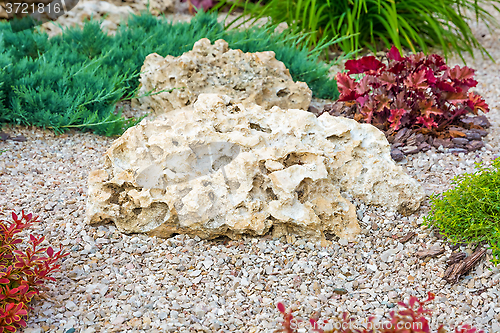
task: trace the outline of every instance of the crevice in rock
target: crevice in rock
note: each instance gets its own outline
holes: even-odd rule
[[[267,195],[270,200],[278,200],[278,199],[277,195],[276,195],[271,187],[268,187],[265,191]]]
[[[265,167],[265,162],[267,161],[263,160],[261,161],[259,161],[259,169],[262,174],[267,175],[269,174],[269,170]]]
[[[272,131],[272,130],[268,128],[262,127],[258,124],[252,123],[250,123],[250,129],[251,129],[267,133],[271,133]]]
[[[277,91],[276,95],[281,98],[289,95],[290,94],[290,90],[287,88],[282,88]]]
[[[330,142],[334,143],[338,142],[338,139],[342,137],[337,135],[332,135],[327,137],[326,136],[326,140],[330,141]]]
[[[306,178],[301,181],[296,190],[297,198],[301,204],[303,204],[308,201],[307,200],[310,192],[310,186],[312,182],[311,178]]]
[[[105,191],[109,190],[112,191],[112,194],[108,201],[109,204],[114,204],[119,205],[120,203],[120,195],[124,190],[124,189],[116,185],[112,184],[107,184],[103,186]]]
[[[301,165],[303,164],[302,159],[303,154],[294,153],[290,153],[286,155],[285,158],[279,161],[281,163],[287,168],[293,165]]]

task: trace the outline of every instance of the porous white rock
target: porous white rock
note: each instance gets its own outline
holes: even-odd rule
[[[295,108],[307,110],[311,101],[312,93],[305,82],[294,82],[288,70],[283,63],[275,58],[275,53],[270,51],[251,53],[244,53],[240,50],[229,49],[228,43],[223,40],[218,40],[212,45],[209,39],[203,38],[195,43],[192,50],[178,57],[169,56],[163,57],[155,53],[148,55],[141,69],[141,73],[139,95],[144,95],[148,92],[152,91],[156,93],[165,89],[165,91],[155,95],[140,98],[133,104],[149,107],[153,113],[159,114],[193,104],[201,93],[216,93],[228,95],[244,104],[253,103],[269,108],[276,106],[285,109]]]
[[[60,17],[54,22],[45,22],[42,26],[45,32],[51,37],[61,34],[64,28],[76,26],[82,27],[85,21],[91,18],[102,21],[101,28],[109,34],[114,34],[121,23],[125,23],[130,16],[134,12],[132,8],[126,5],[118,6],[107,1],[101,1],[91,0],[89,1],[79,1],[77,5],[69,11]]]
[[[352,239],[360,232],[354,205],[341,195],[341,190],[369,204],[376,204],[409,213],[417,209],[424,197],[424,192],[418,183],[404,172],[390,157],[390,147],[383,133],[371,125],[325,114],[318,118],[310,112],[294,109],[284,110],[274,106],[269,110],[257,105],[246,106],[232,102],[229,96],[212,94],[201,94],[194,105],[163,114],[153,119],[144,119],[140,124],[128,129],[106,152],[104,169],[90,172],[87,206],[87,223],[114,222],[119,230],[128,233],[146,233],[163,237],[176,233],[185,233],[203,238],[212,238],[224,235],[234,238],[243,233],[262,235],[272,229],[274,236],[293,234],[318,239],[331,232],[343,239]]]

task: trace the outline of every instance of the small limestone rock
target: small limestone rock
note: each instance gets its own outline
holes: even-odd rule
[[[41,327],[35,327],[31,328],[28,328],[24,329],[24,332],[27,333],[42,333],[43,331]]]
[[[45,23],[41,26],[50,37],[63,33],[61,28],[72,26],[82,26],[84,21],[92,16],[92,17],[103,20],[101,27],[107,32],[111,34],[116,32],[118,26],[121,21],[126,21],[130,15],[134,13],[134,10],[129,5],[119,5],[117,0],[115,5],[109,1],[105,1],[91,0],[87,1],[65,0],[66,5],[67,7],[69,3],[71,7],[70,15],[63,15],[58,18],[56,22],[46,22],[46,18],[41,20]],[[121,0],[119,4],[124,4]]]
[[[348,291],[346,289],[342,288],[334,288],[334,293],[340,295],[348,294],[347,293]]]
[[[396,249],[390,249],[385,251],[380,255],[380,259],[384,262],[392,262],[394,255],[399,251]]]
[[[244,53],[240,50],[233,50],[228,48],[228,43],[223,40],[217,40],[212,46],[209,39],[204,38],[195,43],[192,51],[187,52],[179,57],[168,56],[164,58],[155,53],[148,55],[141,70],[141,86],[139,94],[143,94],[154,89],[154,92],[176,88],[170,92],[163,92],[156,95],[140,98],[139,103],[150,108],[156,114],[164,113],[182,107],[193,104],[201,93],[217,93],[227,95],[243,103],[254,103],[269,108],[277,106],[284,109],[300,109],[307,110],[311,102],[312,92],[304,82],[294,82],[284,64],[276,59],[273,51],[250,53]]]
[[[74,309],[78,308],[76,304],[72,301],[68,301],[68,303],[67,301],[65,305],[66,309],[67,309],[71,311],[72,310],[76,310]]]

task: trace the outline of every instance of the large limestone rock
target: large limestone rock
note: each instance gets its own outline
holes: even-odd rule
[[[161,115],[154,119],[145,119],[138,125],[127,130],[122,137],[116,140],[106,154],[104,168],[90,173],[87,212],[87,223],[114,222],[119,230],[128,233],[147,233],[165,238],[175,233],[184,233],[210,239],[224,234],[233,238],[244,233],[262,236],[272,228],[274,236],[293,234],[319,239],[326,233],[332,233],[342,238],[353,239],[359,231],[354,205],[341,195],[341,190],[367,203],[385,206],[407,214],[417,209],[424,197],[422,187],[391,160],[389,145],[383,133],[371,125],[325,114],[318,118],[309,112],[295,109],[285,110],[275,107],[269,110],[256,105],[246,107],[232,102],[228,96],[202,93],[194,105]]]
[[[152,112],[159,114],[193,104],[201,93],[214,93],[225,94],[245,104],[254,103],[262,106],[267,109],[276,106],[285,109],[295,108],[307,110],[311,101],[312,93],[304,82],[294,82],[283,62],[276,60],[274,52],[270,51],[251,53],[244,53],[240,50],[230,50],[225,40],[217,40],[212,46],[208,39],[204,38],[195,43],[192,51],[187,52],[179,57],[168,56],[164,58],[155,53],[147,56],[141,70],[141,86],[138,95],[143,95],[150,91],[157,92],[163,90],[167,91],[152,96],[139,98],[139,104],[149,106]],[[180,88],[169,92],[173,88]]]

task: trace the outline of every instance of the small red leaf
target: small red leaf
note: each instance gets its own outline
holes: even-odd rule
[[[371,84],[373,80],[373,77],[369,75],[366,75],[357,83],[356,92],[359,96],[363,96],[364,95],[368,92],[372,90],[372,87],[370,86],[370,82]]]
[[[361,111],[361,112],[364,117],[363,118],[365,122],[366,123],[371,124],[372,122],[374,110],[374,108],[369,105],[365,106]]]
[[[54,253],[54,251],[52,247],[48,247],[47,249],[47,253],[49,257],[52,257]]]
[[[283,314],[285,313],[285,307],[283,303],[279,302],[278,301],[277,306],[278,310]]]
[[[386,68],[384,64],[373,56],[367,56],[357,60],[348,60],[345,64],[345,69],[349,70],[348,75],[357,74],[368,72],[370,73],[377,71],[382,68]]]
[[[463,102],[470,100],[462,93],[459,92],[455,93],[448,93],[446,96],[447,101],[453,104],[454,105],[456,105],[460,103],[465,103]]]
[[[426,82],[426,74],[424,70],[422,70],[417,72],[410,75],[405,81],[405,83],[408,87],[420,89],[428,88],[428,84]]]
[[[483,98],[479,95],[475,95],[474,93],[470,92],[469,91],[468,97],[470,102],[474,105],[470,108],[472,108],[474,113],[477,114],[477,111],[480,110],[484,112],[489,112],[489,107],[488,105]]]
[[[346,73],[338,73],[335,78],[336,79],[339,91],[342,95],[348,94],[356,89],[356,84],[354,80],[355,79],[350,78]]]
[[[385,108],[390,108],[390,105],[391,99],[389,99],[387,95],[383,94],[379,95],[378,94],[375,98],[375,101],[379,103],[377,103],[376,111],[377,113],[381,112],[385,110]]]
[[[382,84],[382,85],[386,86],[387,89],[391,89],[392,87],[396,85],[396,76],[394,73],[388,72],[383,72],[378,78]]]
[[[417,117],[417,121],[415,121],[419,124],[423,124],[426,128],[430,129],[434,127],[436,127],[439,125],[430,117],[425,117],[419,116],[421,117]]]
[[[457,89],[452,85],[444,81],[439,81],[436,83],[436,87],[442,90],[442,91],[449,92],[456,92]]]
[[[391,124],[390,127],[394,129],[394,130],[398,130],[401,123],[401,119],[403,115],[405,115],[407,111],[404,109],[391,109],[390,111],[391,113],[389,118],[388,119]]]
[[[387,58],[391,60],[397,61],[401,61],[403,59],[401,56],[401,54],[398,48],[394,46],[392,46],[390,50],[387,54]]]
[[[472,79],[474,76],[474,69],[465,66],[463,67],[456,65],[456,66],[452,68],[447,70],[446,74],[450,79],[455,80],[461,80]]]
[[[438,81],[437,80],[435,76],[433,71],[429,69],[427,71],[426,69],[425,75],[426,79],[429,84],[434,84]]]
[[[339,91],[341,94],[340,98],[339,96],[339,101],[349,101],[354,100],[360,96],[361,95],[356,92],[357,85],[355,81],[346,74],[344,73],[338,73],[336,76],[337,84]]]
[[[433,102],[430,100],[425,100],[420,102],[419,103],[419,107],[421,111],[420,113],[424,115],[424,117],[429,117],[431,114],[436,115],[442,115],[444,112],[433,105]]]

